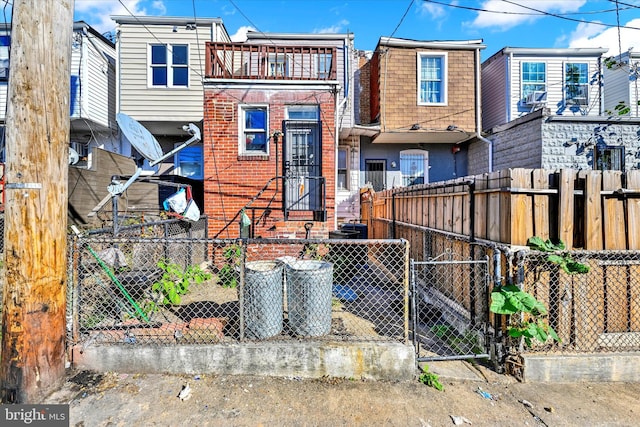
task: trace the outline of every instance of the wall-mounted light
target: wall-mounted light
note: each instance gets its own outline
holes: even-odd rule
[[[395,161],[392,161],[390,165],[392,169],[393,168],[396,168],[397,166],[397,165]]]

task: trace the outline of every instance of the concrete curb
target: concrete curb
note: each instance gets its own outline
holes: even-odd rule
[[[416,374],[416,358],[413,346],[400,343],[378,342],[350,343],[317,342],[275,343],[248,343],[225,345],[189,345],[164,347],[135,345],[111,345],[72,348],[72,368],[102,372],[195,374],[212,373],[223,375],[255,375],[308,378],[330,377],[381,380],[412,380]]]

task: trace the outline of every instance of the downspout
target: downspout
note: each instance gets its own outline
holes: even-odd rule
[[[481,77],[480,54],[480,49],[476,49],[476,103],[475,101],[476,109],[476,130],[477,138],[482,141],[488,144],[488,172],[493,172],[493,142],[482,135],[481,110]]]

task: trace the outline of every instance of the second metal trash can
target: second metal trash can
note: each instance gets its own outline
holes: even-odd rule
[[[294,334],[300,336],[320,336],[328,334],[331,328],[333,264],[328,262],[312,260],[298,260],[291,263],[287,263],[285,267],[285,273],[287,292],[287,305],[289,326]]]
[[[274,261],[254,261],[246,263],[245,270],[245,282],[243,290],[243,310],[245,337],[252,339],[266,339],[282,333],[283,323],[283,268],[281,264]]]

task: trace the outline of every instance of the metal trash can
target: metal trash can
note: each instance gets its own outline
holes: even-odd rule
[[[288,317],[289,326],[294,334],[300,336],[320,336],[328,334],[331,328],[333,264],[328,262],[312,260],[298,260],[295,262],[286,264],[285,270]]]
[[[243,309],[245,337],[252,339],[264,339],[278,335],[282,332],[283,324],[283,268],[281,264],[274,261],[253,261],[245,264],[245,281],[243,289]]]

